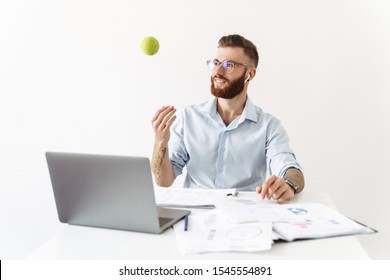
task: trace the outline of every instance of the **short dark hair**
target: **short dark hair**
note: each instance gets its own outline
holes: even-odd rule
[[[258,52],[256,47],[252,42],[238,34],[232,34],[234,35],[229,35],[221,37],[218,43],[218,47],[238,47],[243,48],[245,54],[248,56],[255,66],[256,69],[259,61],[259,57]]]

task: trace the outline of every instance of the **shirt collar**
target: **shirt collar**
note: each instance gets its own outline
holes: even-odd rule
[[[247,95],[247,97],[246,104],[243,111],[242,116],[243,117],[246,119],[250,120],[254,122],[257,122],[257,117],[256,110],[255,106],[249,98]]]
[[[257,122],[257,117],[256,110],[255,106],[249,98],[247,95],[246,103],[243,111],[240,118],[244,120],[246,119],[250,120],[254,122]],[[212,118],[216,119],[218,115],[217,110],[217,98],[213,98],[206,103],[204,108],[206,112],[208,112]]]
[[[217,102],[217,98],[213,98],[206,102],[206,103],[204,107],[204,112],[208,113],[212,118],[216,119],[217,115],[217,109],[216,111],[217,105],[216,107]]]

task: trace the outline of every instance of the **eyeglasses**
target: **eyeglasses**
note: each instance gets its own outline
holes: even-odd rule
[[[233,72],[234,68],[236,65],[240,65],[246,67],[247,69],[248,65],[246,64],[235,62],[231,60],[224,60],[221,62],[217,59],[211,59],[206,61],[208,67],[210,71],[213,71],[220,66],[222,66],[222,67],[226,73],[230,73]]]

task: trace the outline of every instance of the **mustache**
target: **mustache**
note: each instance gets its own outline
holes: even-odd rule
[[[211,80],[214,81],[216,79],[220,79],[225,81],[228,82],[229,82],[226,78],[218,74],[215,75],[211,77]]]

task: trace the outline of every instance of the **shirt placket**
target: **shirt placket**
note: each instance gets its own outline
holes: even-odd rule
[[[216,167],[216,171],[215,186],[218,188],[225,188],[226,186],[226,182],[227,160],[227,135],[228,131],[226,129],[221,132],[221,133],[219,137],[218,150],[217,154]]]

